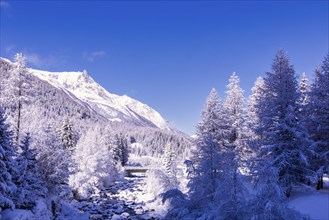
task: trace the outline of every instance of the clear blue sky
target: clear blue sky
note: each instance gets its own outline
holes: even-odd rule
[[[213,86],[223,98],[229,76],[235,71],[241,77],[241,86],[245,91],[245,95],[249,95],[253,83],[256,77],[270,70],[270,66],[275,53],[280,47],[286,50],[298,74],[305,72],[310,76],[328,51],[328,1],[154,1],[1,1],[0,56],[12,59],[15,52],[23,51],[27,56],[31,67],[52,71],[73,71],[86,69],[94,79],[112,93],[121,95],[126,94],[155,108],[163,117],[188,134],[192,134],[200,118],[205,99]]]

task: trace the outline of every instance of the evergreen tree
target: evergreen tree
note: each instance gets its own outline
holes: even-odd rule
[[[255,82],[254,85],[251,90],[253,92],[252,93],[249,98],[248,103],[248,114],[249,124],[250,128],[254,128],[255,126],[259,125],[260,121],[259,122],[260,118],[258,117],[257,110],[257,103],[264,99],[265,89],[265,85],[264,78],[262,77],[258,77]]]
[[[192,209],[196,208],[200,208],[204,211],[206,211],[212,203],[217,204],[219,203],[220,195],[217,194],[217,191],[220,186],[220,180],[219,175],[222,170],[221,163],[222,158],[219,152],[220,145],[212,135],[208,134],[209,135],[203,137],[203,139],[199,141],[198,146],[198,157],[193,159],[198,163],[195,167],[195,174],[193,178],[191,178],[188,184],[191,203]]]
[[[65,118],[62,123],[61,127],[59,131],[60,137],[63,145],[65,149],[69,151],[70,153],[74,153],[73,152],[75,148],[74,134],[73,133],[72,126],[68,118]]]
[[[5,122],[5,118],[4,111],[0,107],[0,211],[7,208],[15,208],[12,198],[13,194],[16,190],[16,186],[13,181],[13,177],[17,172],[17,166],[16,162],[13,158],[15,155],[15,149],[12,144],[12,133],[9,129],[9,126]]]
[[[41,175],[49,192],[53,193],[57,193],[67,186],[69,174],[69,165],[72,164],[70,157],[68,153],[64,148],[63,144],[62,144],[58,134],[57,134],[49,124],[44,130],[40,137],[40,141],[37,145],[37,153],[38,151],[37,160],[39,161],[40,167]]]
[[[218,98],[216,90],[212,89],[207,99],[204,110],[202,111],[201,120],[197,128],[197,150],[194,155],[193,161],[195,169],[195,173],[188,183],[190,198],[190,208],[193,209],[201,208],[202,209],[209,208],[210,203],[213,203],[221,197],[215,193],[220,186],[219,175],[222,170],[221,163],[222,165],[221,148],[224,150],[222,145],[224,141],[221,136],[228,134],[223,131],[225,130],[220,130],[222,121],[223,105]]]
[[[310,92],[310,88],[307,82],[308,81],[307,77],[305,73],[303,73],[301,77],[299,88],[300,97],[298,101],[299,111],[299,116],[298,114],[300,124],[307,129],[308,125],[309,118],[309,114],[308,112],[312,109],[308,109],[312,106],[309,105],[310,101],[310,97],[309,96]],[[308,136],[310,136],[309,133]]]
[[[36,158],[37,154],[35,149],[30,149],[30,138],[31,138],[28,132],[22,141],[20,146],[21,152],[17,159],[19,171],[19,176],[16,184],[18,188],[16,193],[15,200],[16,207],[23,209],[32,209],[36,205],[37,197],[45,195],[46,189],[42,186],[45,184],[41,180],[40,171],[38,167],[38,162]]]
[[[21,122],[22,102],[22,85],[23,81],[22,79],[22,75],[24,75],[26,70],[26,64],[24,55],[22,53],[18,53],[15,55],[16,67],[15,79],[17,86],[17,115],[16,134],[16,135],[15,139],[17,147],[19,144],[20,133],[21,127]]]
[[[247,172],[247,159],[251,156],[251,152],[248,147],[247,142],[247,134],[245,105],[244,100],[243,91],[240,87],[240,79],[234,72],[229,80],[229,81],[226,99],[224,104],[225,108],[225,118],[228,118],[228,122],[229,136],[225,137],[227,151],[223,154],[222,167],[223,171],[220,173],[221,185],[217,190],[217,194],[221,195],[222,199],[219,209],[219,215],[224,219],[235,219],[242,218],[245,214],[246,210],[245,209],[246,202],[245,197],[246,190],[243,185],[241,178],[241,171]]]
[[[229,123],[231,126],[230,130],[229,143],[233,143],[242,138],[243,134],[244,120],[244,102],[243,91],[240,87],[239,82],[240,84],[240,80],[238,76],[234,73],[233,73],[229,80],[229,84],[227,86],[228,89],[226,93],[227,93],[226,99],[224,105],[227,112],[227,114],[229,118]]]
[[[304,106],[308,104],[309,102],[309,95],[310,89],[308,83],[307,75],[304,72],[301,77],[300,86],[299,85],[300,91],[300,98],[299,102],[301,106]]]
[[[123,133],[118,133],[116,134],[108,128],[107,129],[102,139],[102,143],[108,150],[109,157],[118,165],[121,166],[125,166],[128,161],[129,152],[128,151],[128,141]]]
[[[117,161],[118,159],[119,158],[115,158],[114,154],[114,150],[116,146],[116,142],[115,135],[109,128],[106,128],[105,131],[105,133],[102,139],[102,144],[107,148],[111,158],[112,158]]]
[[[309,120],[308,126],[311,134],[311,138],[315,141],[315,150],[317,154],[316,158],[314,158],[312,162],[313,168],[317,173],[318,179],[319,179],[317,188],[323,188],[323,177],[324,172],[329,172],[329,107],[329,53],[324,59],[322,64],[320,68],[315,71],[315,77],[314,81],[311,86],[310,97],[309,110],[308,114],[310,115]]]
[[[117,134],[115,134],[114,137],[114,145],[113,143],[111,150],[110,148],[110,153],[113,157],[114,161],[118,164],[121,164],[122,150],[121,152],[120,143],[119,135]]]
[[[115,161],[122,165],[120,166],[125,166],[128,161],[129,155],[128,142],[124,134],[122,133],[120,133],[115,135],[115,144],[113,149],[112,150],[112,154],[114,157]]]
[[[167,174],[167,175],[171,176],[175,175],[175,165],[176,167],[175,160],[175,155],[174,150],[172,144],[168,142],[169,143],[166,143],[164,150],[163,165]]]
[[[253,88],[251,89],[252,93],[249,98],[248,103],[247,125],[248,131],[248,136],[249,138],[248,143],[249,147],[253,152],[253,157],[259,150],[259,141],[261,138],[258,132],[254,129],[260,126],[260,118],[258,117],[257,110],[257,103],[264,99],[265,89],[265,83],[263,78],[262,77],[258,77],[255,82]]]
[[[227,138],[228,143],[227,146],[233,155],[232,155],[238,164],[240,169],[246,170],[246,165],[247,159],[251,156],[251,152],[247,144],[247,136],[248,132],[246,124],[246,118],[245,105],[244,100],[243,91],[240,87],[240,79],[234,72],[229,80],[229,84],[227,86],[228,89],[226,93],[227,93],[226,99],[224,104],[225,108],[226,116],[228,119],[229,131],[230,129],[229,135]]]
[[[302,182],[310,178],[311,173],[308,167],[309,166],[308,159],[311,153],[309,148],[310,142],[307,138],[307,133],[300,123],[298,116],[298,99],[299,101],[298,85],[293,67],[290,64],[287,56],[281,49],[275,56],[272,66],[272,72],[268,72],[266,78],[264,79],[265,85],[264,93],[256,105],[256,113],[260,121],[259,126],[254,130],[261,138],[261,149],[258,156],[260,160],[270,160],[271,165],[277,169],[278,173],[278,182],[287,196],[289,196],[293,186]],[[266,178],[263,175],[258,178]]]
[[[197,150],[193,159],[195,173],[191,178],[188,184],[189,188],[190,199],[188,207],[192,213],[196,213],[193,218],[203,217],[204,213],[211,213],[206,218],[236,219],[246,215],[245,207],[246,203],[244,198],[246,191],[243,186],[240,172],[238,168],[239,157],[235,157],[235,147],[237,143],[232,138],[237,134],[238,128],[233,127],[230,123],[232,123],[234,116],[230,117],[228,111],[235,109],[231,106],[225,108],[223,104],[219,99],[215,90],[213,88],[206,102],[205,108],[202,113],[202,119],[198,126]],[[233,94],[228,100],[234,100]],[[231,102],[227,101],[227,105]]]
[[[203,139],[209,134],[214,137],[216,141],[224,145],[228,143],[227,140],[230,135],[230,130],[228,118],[226,117],[226,113],[223,102],[219,98],[215,89],[212,89],[208,97],[203,111],[202,110],[201,121],[197,127],[197,137],[198,137],[197,141],[199,142],[201,137],[201,143]]]

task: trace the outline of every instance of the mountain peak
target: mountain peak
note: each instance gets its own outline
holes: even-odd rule
[[[118,113],[122,113],[127,118],[131,118],[135,121],[139,121],[143,124],[153,125],[161,129],[170,130],[170,126],[168,124],[159,113],[147,105],[140,102],[125,95],[121,96],[110,93],[95,81],[85,70],[81,72],[50,72],[30,69],[30,72],[37,77],[48,82],[52,85],[65,91],[68,93],[72,94],[81,101],[85,102],[103,116],[112,121],[121,121],[123,120]]]
[[[84,103],[95,112],[107,119],[111,121],[121,121],[130,122],[144,126],[148,126],[155,127],[166,130],[171,130],[169,125],[162,117],[159,113],[149,106],[129,97],[125,95],[121,96],[110,93],[99,84],[90,76],[86,70],[75,72],[51,72],[29,68],[28,72],[38,78],[63,91],[72,99],[80,103]],[[0,59],[9,64],[14,64],[10,61],[0,57]]]

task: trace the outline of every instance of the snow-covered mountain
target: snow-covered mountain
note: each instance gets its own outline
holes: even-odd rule
[[[170,130],[170,126],[162,117],[159,113],[147,105],[140,102],[125,95],[121,96],[110,93],[97,83],[92,78],[86,71],[80,72],[50,72],[32,69],[28,69],[28,72],[32,75],[48,83],[57,89],[64,92],[75,102],[89,109],[90,111],[95,113],[110,121],[126,122],[144,126],[159,128],[165,130]],[[10,61],[0,57],[0,62],[4,65],[13,66],[14,64]]]

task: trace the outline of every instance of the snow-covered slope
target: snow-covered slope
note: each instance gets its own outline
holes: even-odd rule
[[[152,124],[161,129],[170,130],[169,126],[159,113],[147,105],[142,103],[127,96],[126,95],[120,96],[110,93],[92,79],[90,75],[88,75],[86,71],[80,72],[52,72],[30,69],[30,72],[35,76],[66,92],[73,98],[76,98],[83,102],[87,103],[92,109],[112,121],[121,121],[123,116],[125,119],[130,118],[146,123]]]

